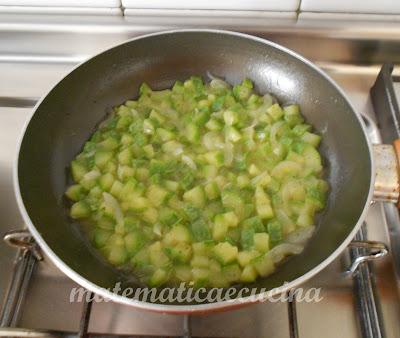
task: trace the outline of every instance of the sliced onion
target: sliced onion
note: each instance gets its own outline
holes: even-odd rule
[[[307,241],[311,238],[315,230],[315,226],[309,226],[307,227],[301,228],[291,233],[287,236],[286,241],[293,244],[305,245]]]
[[[186,155],[182,155],[182,161],[192,169],[195,170],[197,170],[197,166],[195,162],[194,162],[192,158]]]
[[[105,204],[106,209],[112,210],[112,212],[117,223],[119,225],[123,224],[124,220],[123,214],[118,202],[112,195],[106,192],[103,192],[104,206]]]
[[[284,125],[284,123],[283,121],[279,121],[279,122],[274,123],[271,128],[270,136],[270,140],[272,144],[276,144],[277,142],[278,133],[281,131]]]
[[[296,227],[295,223],[292,220],[285,211],[281,209],[277,209],[276,212],[276,216],[279,222],[282,224],[283,228],[283,233],[286,235],[294,231]]]
[[[271,249],[268,253],[268,254],[272,259],[274,263],[278,263],[286,257],[291,255],[295,255],[299,254],[303,251],[304,247],[303,245],[294,244],[290,243],[284,243],[279,245],[278,245]]]
[[[160,237],[162,236],[162,229],[161,224],[157,223],[153,225],[153,233]]]

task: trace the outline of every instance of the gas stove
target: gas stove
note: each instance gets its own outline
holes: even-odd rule
[[[400,223],[397,210],[394,206],[375,203],[370,208],[365,224],[356,239],[360,241],[378,241],[389,247],[389,253],[372,263],[362,262],[352,275],[347,271],[364,257],[380,256],[382,252],[358,247],[351,248],[319,274],[306,283],[305,288],[321,288],[322,302],[284,302],[255,304],[234,311],[188,317],[147,312],[111,302],[103,303],[69,302],[70,290],[78,286],[56,268],[46,257],[39,261],[28,251],[0,244],[0,297],[2,309],[0,336],[12,337],[84,337],[88,336],[173,337],[308,337],[398,337],[400,330],[399,264],[400,254]],[[41,18],[26,16],[4,16],[0,18],[0,146],[0,231],[2,235],[11,230],[22,230],[24,226],[16,204],[12,182],[12,168],[18,139],[37,99],[45,94],[58,80],[78,63],[101,50],[140,34],[170,28],[188,27],[189,18],[174,18],[170,11],[161,21],[147,12],[147,17],[127,20],[120,18],[105,19],[64,17]],[[382,64],[387,60],[400,65],[400,25],[351,23],[301,22],[274,26],[265,20],[254,21],[237,11],[230,17],[227,11],[222,22],[218,16],[197,18],[196,27],[221,28],[245,32],[264,37],[299,52],[319,65],[344,89],[358,112],[363,116],[372,143],[389,142],[398,136],[396,113],[387,102],[400,98],[399,68],[392,71],[388,65],[376,80]],[[8,238],[12,243],[21,238],[19,232]],[[387,89],[393,80],[392,91]]]

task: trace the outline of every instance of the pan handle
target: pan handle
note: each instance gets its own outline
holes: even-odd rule
[[[373,154],[375,161],[375,170],[374,195],[373,197],[374,201],[380,201],[396,203],[399,207],[400,189],[400,170],[399,172],[400,164],[400,138],[391,145],[389,144],[379,144],[373,145]]]

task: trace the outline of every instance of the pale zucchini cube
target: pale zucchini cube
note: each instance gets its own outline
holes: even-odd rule
[[[222,272],[227,282],[228,281],[230,283],[239,281],[241,277],[242,271],[239,266],[238,264],[232,264],[225,266],[222,268]]]
[[[153,205],[157,207],[161,205],[165,200],[168,194],[168,191],[161,187],[157,185],[152,185],[147,189],[146,196]]]
[[[150,262],[153,266],[160,267],[166,266],[170,261],[168,257],[164,252],[162,245],[160,241],[157,241],[148,247],[149,253]]]
[[[250,264],[252,260],[261,255],[260,254],[258,251],[254,250],[249,250],[251,251],[240,251],[238,254],[238,255],[237,259],[241,267],[244,267]]]
[[[198,283],[204,283],[208,281],[210,275],[210,271],[206,268],[193,268],[192,271],[193,280]]]
[[[253,237],[254,245],[255,249],[260,252],[263,253],[267,253],[265,252],[269,251],[269,235],[266,233],[255,233]]]
[[[174,269],[175,275],[178,280],[182,282],[190,282],[192,279],[192,269],[190,266],[186,265],[178,265],[174,267]]]
[[[233,211],[228,212],[223,214],[216,215],[214,219],[214,224],[223,224],[227,226],[225,227],[235,227],[238,225],[239,221],[238,217],[236,215]]]
[[[252,261],[252,265],[253,265],[257,272],[261,277],[265,277],[273,273],[275,269],[274,263],[271,257],[267,254],[264,255],[257,258],[256,258]]]
[[[153,208],[147,208],[142,214],[142,219],[148,223],[153,224],[158,221],[158,213],[157,209]]]
[[[221,242],[223,243],[218,243],[214,248],[213,250],[215,258],[224,265],[226,265],[235,261],[236,261],[238,254],[238,247],[234,246],[227,242]]]
[[[191,239],[191,236],[189,231],[185,226],[181,225],[176,225],[164,236],[164,240],[163,240],[166,246],[173,246],[179,243],[190,243]]]
[[[206,256],[194,255],[190,263],[192,267],[203,268],[208,268],[209,266],[209,258]]]
[[[184,201],[190,203],[199,208],[203,208],[205,205],[206,199],[205,201],[205,196],[203,188],[201,186],[197,186],[192,189],[186,192],[183,196]]]
[[[225,238],[226,235],[228,230],[228,226],[225,223],[221,222],[217,222],[219,223],[214,223],[212,229],[212,236],[214,240],[219,241]]]
[[[215,182],[210,182],[205,185],[204,190],[206,195],[209,200],[213,200],[219,197],[220,193],[218,186]]]
[[[156,287],[160,286],[168,281],[169,277],[169,274],[166,269],[159,268],[157,269],[156,269],[148,281],[149,286],[152,287]]]
[[[240,280],[241,282],[250,283],[255,281],[258,275],[256,270],[252,265],[249,265],[245,266],[241,274]]]

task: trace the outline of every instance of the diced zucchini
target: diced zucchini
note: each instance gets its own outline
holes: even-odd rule
[[[222,273],[224,276],[226,281],[230,283],[237,282],[239,281],[241,277],[242,271],[238,264],[229,264],[231,265],[224,266],[222,269]]]
[[[152,185],[147,189],[146,196],[153,205],[157,207],[164,203],[165,200],[168,194],[168,191],[157,185]]]
[[[190,263],[192,267],[199,268],[208,268],[209,266],[209,259],[207,256],[195,255],[194,255]]]
[[[238,253],[238,247],[234,246],[227,242],[223,242],[216,244],[213,250],[216,259],[224,265],[226,265],[233,262],[237,259]]]
[[[239,121],[239,117],[237,112],[231,110],[227,110],[223,113],[223,117],[226,125],[231,126],[235,124]]]
[[[227,223],[219,222],[213,224],[212,235],[213,239],[217,241],[223,240],[222,239],[226,236],[228,229]]]
[[[75,202],[80,200],[85,196],[85,192],[83,187],[81,185],[77,184],[70,186],[67,190],[65,194],[70,200],[75,201]]]
[[[167,247],[166,246],[165,251],[169,258],[174,262],[182,263],[186,263],[189,262],[192,256],[192,248],[190,244],[181,242],[183,243],[179,243],[172,247]]]
[[[243,251],[239,251],[238,255],[237,259],[241,267],[244,267],[249,265],[253,259],[259,256],[260,256],[260,252],[259,252],[255,250],[247,250]]]
[[[105,191],[110,191],[113,185],[115,180],[113,175],[111,173],[107,173],[103,175],[102,175],[99,180],[100,187]]]
[[[299,163],[291,161],[285,161],[281,162],[274,167],[271,173],[272,176],[280,180],[285,177],[289,177],[293,176],[294,177],[300,175],[302,171],[302,167]]]
[[[210,151],[212,152],[208,152],[203,155],[205,160],[206,161],[210,164],[215,166],[218,168],[224,165],[224,156],[222,152],[220,151]]]
[[[164,252],[162,245],[160,241],[157,241],[148,247],[150,263],[154,266],[159,267],[163,267],[168,265],[170,261],[168,257]]]
[[[263,254],[265,255],[255,258],[252,262],[253,266],[257,272],[261,277],[265,277],[273,273],[275,269],[274,263],[273,262],[271,258],[268,254]]]
[[[279,246],[295,229],[315,224],[314,215],[326,205],[328,185],[321,177],[322,159],[317,149],[321,139],[304,120],[298,105],[280,106],[276,99],[269,94],[262,96],[253,92],[253,83],[248,79],[232,87],[223,80],[213,79],[209,85],[199,77],[193,76],[184,82],[177,81],[172,89],[153,90],[146,84],[140,85],[139,98],[114,108],[113,114],[103,122],[71,163],[73,183],[65,193],[67,198],[75,203],[70,210],[71,217],[83,222],[94,245],[110,263],[126,270],[128,263],[141,282],[153,287],[184,282],[193,287],[228,287],[236,282],[251,283],[272,273],[275,265],[287,254],[269,248]]]
[[[254,245],[255,249],[260,252],[263,253],[269,251],[269,235],[266,233],[255,233],[253,237]]]
[[[203,208],[205,205],[206,199],[205,201],[205,196],[203,188],[201,186],[197,186],[192,189],[186,192],[183,196],[184,201],[190,203],[199,208]]]
[[[235,227],[238,225],[239,221],[238,217],[237,216],[234,212],[231,211],[223,214],[216,215],[214,220],[214,224],[218,224],[221,223],[225,225],[227,226],[225,227]]]
[[[113,232],[101,229],[95,229],[93,239],[94,243],[97,248],[101,248],[105,246],[108,242],[109,239]]]
[[[261,187],[257,186],[256,189],[255,193],[256,209],[259,216],[263,219],[268,219],[273,218],[274,214],[269,197],[268,196]]]
[[[208,256],[212,247],[213,246],[209,243],[211,242],[196,242],[198,243],[193,243],[192,246],[194,255],[204,256]]]
[[[193,123],[191,123],[186,126],[186,131],[185,135],[187,139],[190,143],[198,143],[200,140],[200,130],[198,126]]]
[[[209,200],[213,200],[219,197],[220,193],[219,189],[217,184],[213,181],[205,185],[204,190],[206,195]]]
[[[238,175],[237,180],[237,184],[239,188],[245,188],[249,186],[251,181],[250,182],[250,178],[247,175],[243,174],[242,175]]]
[[[111,264],[117,265],[121,265],[125,263],[127,261],[128,257],[127,251],[126,251],[124,246],[110,246],[110,249],[108,259],[109,260]]]
[[[191,240],[190,232],[189,231],[185,226],[181,225],[176,225],[164,236],[164,240],[165,245],[169,246],[173,246],[179,243],[189,243]]]
[[[199,219],[191,223],[191,229],[192,235],[194,240],[200,242],[211,239],[211,233],[208,225],[203,219]]]
[[[322,170],[322,162],[321,157],[317,150],[313,147],[312,146],[308,146],[303,150],[303,155],[305,159],[305,167],[309,169],[310,171],[314,173],[320,173]]]
[[[110,189],[110,192],[114,197],[119,198],[121,193],[124,186],[120,181],[116,180],[115,180],[112,185]]]
[[[241,282],[249,283],[255,281],[258,275],[256,270],[253,265],[249,265],[245,266],[241,274],[240,279]]]
[[[80,201],[73,204],[70,211],[70,216],[75,219],[80,219],[88,217],[91,215],[91,211],[89,206],[87,202],[83,201]]]
[[[321,137],[318,135],[313,133],[307,132],[306,132],[302,135],[301,139],[302,141],[311,145],[316,148],[317,148],[321,140]]]
[[[255,164],[251,164],[249,167],[248,171],[251,176],[254,177],[260,174],[261,173],[257,166]]]
[[[276,121],[280,119],[284,114],[283,110],[282,109],[279,105],[280,104],[275,103],[267,109],[267,113]]]
[[[218,131],[222,130],[223,126],[221,122],[220,122],[216,119],[215,118],[211,118],[206,124],[206,128],[212,131]]]
[[[175,275],[178,280],[182,282],[190,282],[192,279],[192,269],[190,266],[186,265],[178,265],[174,267],[174,269]]]
[[[153,208],[148,208],[142,212],[142,219],[146,222],[152,224],[156,223],[158,219],[158,213],[157,209]]]
[[[160,137],[161,141],[166,142],[171,140],[175,138],[175,137],[174,133],[168,130],[162,128],[158,128],[156,131],[157,135]]]
[[[75,182],[79,182],[88,171],[84,164],[76,160],[71,162],[71,170],[73,178]]]
[[[198,284],[203,284],[207,283],[208,280],[210,275],[210,271],[206,268],[193,268],[192,271],[192,276],[194,281]]]
[[[129,207],[134,210],[137,211],[141,211],[149,207],[150,207],[151,203],[147,198],[135,195],[132,195],[129,201]]]
[[[101,169],[105,167],[105,166],[113,157],[113,153],[110,151],[97,151],[94,156],[94,162],[97,167]]]
[[[267,226],[269,236],[272,243],[276,243],[280,242],[283,238],[282,233],[282,227],[280,223],[276,221],[270,221]]]
[[[156,287],[160,286],[169,280],[169,275],[166,269],[160,268],[159,268],[155,270],[153,274],[148,281],[149,286],[152,287]]]
[[[125,247],[130,257],[136,254],[145,243],[145,239],[143,234],[141,232],[137,231],[133,231],[129,233],[124,237],[125,245]]]
[[[117,171],[117,175],[119,180],[124,181],[130,178],[134,177],[135,173],[135,169],[129,166],[125,165],[119,165]]]

